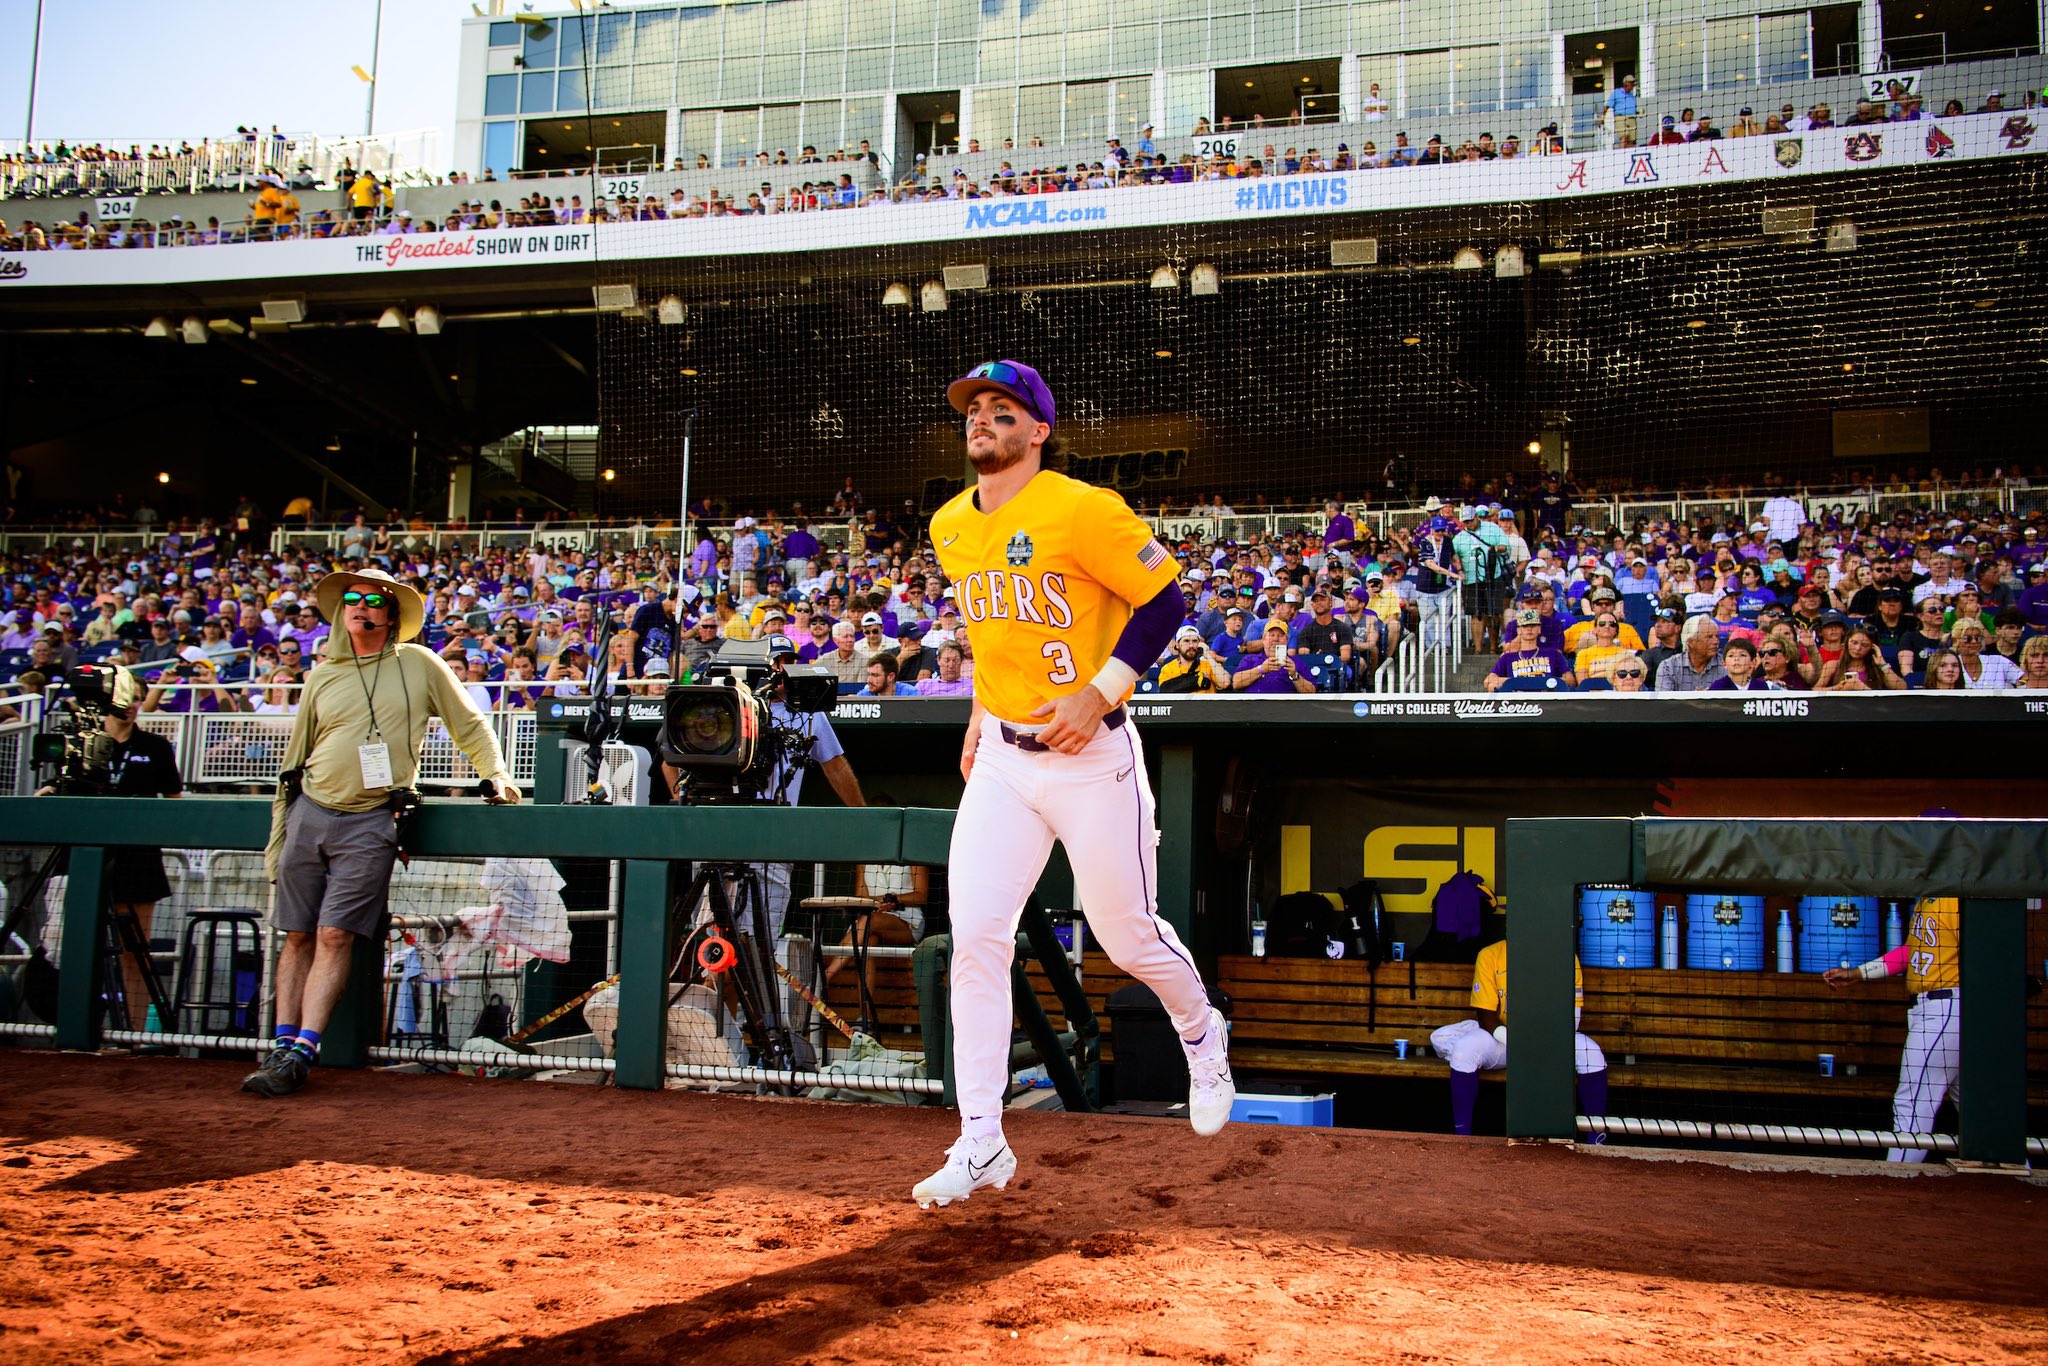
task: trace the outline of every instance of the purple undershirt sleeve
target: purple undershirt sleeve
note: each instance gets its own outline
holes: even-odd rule
[[[1180,625],[1185,614],[1181,592],[1177,583],[1169,583],[1152,599],[1137,608],[1123,630],[1113,650],[1113,657],[1123,662],[1142,677],[1158,661]]]

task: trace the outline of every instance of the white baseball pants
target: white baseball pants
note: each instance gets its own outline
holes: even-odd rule
[[[1893,1126],[1897,1132],[1930,1133],[1943,1099],[1953,1094],[1960,1104],[1960,998],[1953,992],[1945,998],[1919,1001],[1909,1011],[1907,1036],[1901,1061],[1900,1078],[1893,1100]],[[1923,1163],[1927,1154],[1921,1150],[1888,1149],[1887,1161]]]
[[[1431,1046],[1455,1071],[1474,1072],[1507,1066],[1507,1044],[1482,1028],[1476,1020],[1467,1019],[1436,1029],[1431,1036]],[[1600,1071],[1608,1065],[1598,1044],[1582,1033],[1575,1033],[1575,1072],[1582,1075]]]
[[[951,837],[949,874],[952,933],[951,998],[956,1089],[963,1126],[999,1124],[1007,1082],[1012,1024],[1011,968],[1020,913],[1044,868],[1055,838],[1064,843],[1090,934],[1118,966],[1156,993],[1182,1039],[1198,1038],[1208,1027],[1209,1002],[1199,973],[1172,927],[1157,916],[1155,805],[1134,723],[1100,730],[1079,755],[1023,751],[1004,739],[1000,721],[987,716]]]

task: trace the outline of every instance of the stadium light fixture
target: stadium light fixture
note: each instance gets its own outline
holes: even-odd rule
[[[304,323],[307,318],[307,300],[302,296],[290,296],[282,298],[263,300],[261,306],[264,319],[271,323],[289,324]]]
[[[168,340],[173,336],[168,319],[161,315],[152,318],[145,328],[143,334],[145,338],[157,340]]]
[[[243,324],[231,318],[216,318],[208,320],[207,325],[211,332],[229,335],[244,335],[247,330]]]
[[[415,310],[412,319],[414,330],[421,336],[439,335],[442,330],[443,317],[438,307],[431,305],[422,305]]]
[[[1170,264],[1163,264],[1152,272],[1149,283],[1151,288],[1168,290],[1177,289],[1179,285],[1179,274]]]
[[[1497,250],[1494,260],[1494,272],[1497,278],[1522,278],[1526,273],[1526,259],[1523,251],[1517,244],[1505,244]]]
[[[404,332],[408,330],[410,326],[407,315],[396,305],[386,307],[380,315],[376,325],[378,330]]]
[[[602,480],[609,483],[614,481],[616,477],[616,473],[613,468],[607,467],[601,471],[601,476]]]
[[[240,378],[240,383],[246,386],[256,386],[259,382],[255,377],[245,376]]]
[[[182,341],[186,344],[198,345],[207,343],[210,339],[211,334],[203,319],[193,316],[188,316],[181,322],[180,331]]]
[[[1467,246],[1457,252],[1451,263],[1453,269],[1462,271],[1483,269],[1484,259],[1475,247]]]
[[[1407,346],[1415,346],[1419,345],[1422,339],[1418,336],[1406,336],[1401,339],[1403,344]]]
[[[883,307],[907,307],[911,302],[910,292],[905,284],[899,281],[890,283],[885,289],[881,302]]]
[[[1190,294],[1197,296],[1212,296],[1220,293],[1220,272],[1213,263],[1197,263],[1190,273]]]
[[[928,313],[948,310],[949,305],[948,294],[944,285],[939,280],[929,280],[921,287],[920,302],[922,310]]]
[[[626,313],[637,307],[637,292],[632,284],[593,285],[593,298],[596,309],[600,312]]]
[[[1542,451],[1542,444],[1540,439],[1528,442],[1526,448],[1528,454],[1533,455],[1540,455]]]
[[[159,471],[156,477],[157,482],[161,485],[168,485],[171,479],[171,475],[167,472]]]
[[[698,369],[694,368],[686,367],[679,370],[679,374],[683,377],[696,377],[699,373]]]
[[[1155,358],[1166,359],[1172,357],[1174,353],[1169,349],[1160,348],[1154,351]]]
[[[1685,325],[1688,329],[1701,329],[1707,326],[1706,319],[1688,319]]]
[[[1824,250],[1829,253],[1846,253],[1855,251],[1858,246],[1858,229],[1853,221],[1843,219],[1831,222],[1827,228]]]
[[[661,297],[657,306],[657,320],[662,326],[680,326],[685,320],[685,308],[678,295],[669,294]]]

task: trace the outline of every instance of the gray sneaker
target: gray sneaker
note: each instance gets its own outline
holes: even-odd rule
[[[310,1063],[297,1049],[286,1048],[274,1051],[257,1070],[245,1078],[240,1086],[243,1091],[274,1098],[288,1095],[302,1088],[310,1072]]]

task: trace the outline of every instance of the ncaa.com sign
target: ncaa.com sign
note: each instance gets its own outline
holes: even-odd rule
[[[973,202],[969,207],[965,224],[966,231],[1094,222],[1106,222],[1108,218],[1107,206],[1098,205],[1053,209],[1045,196],[1025,200]]]

